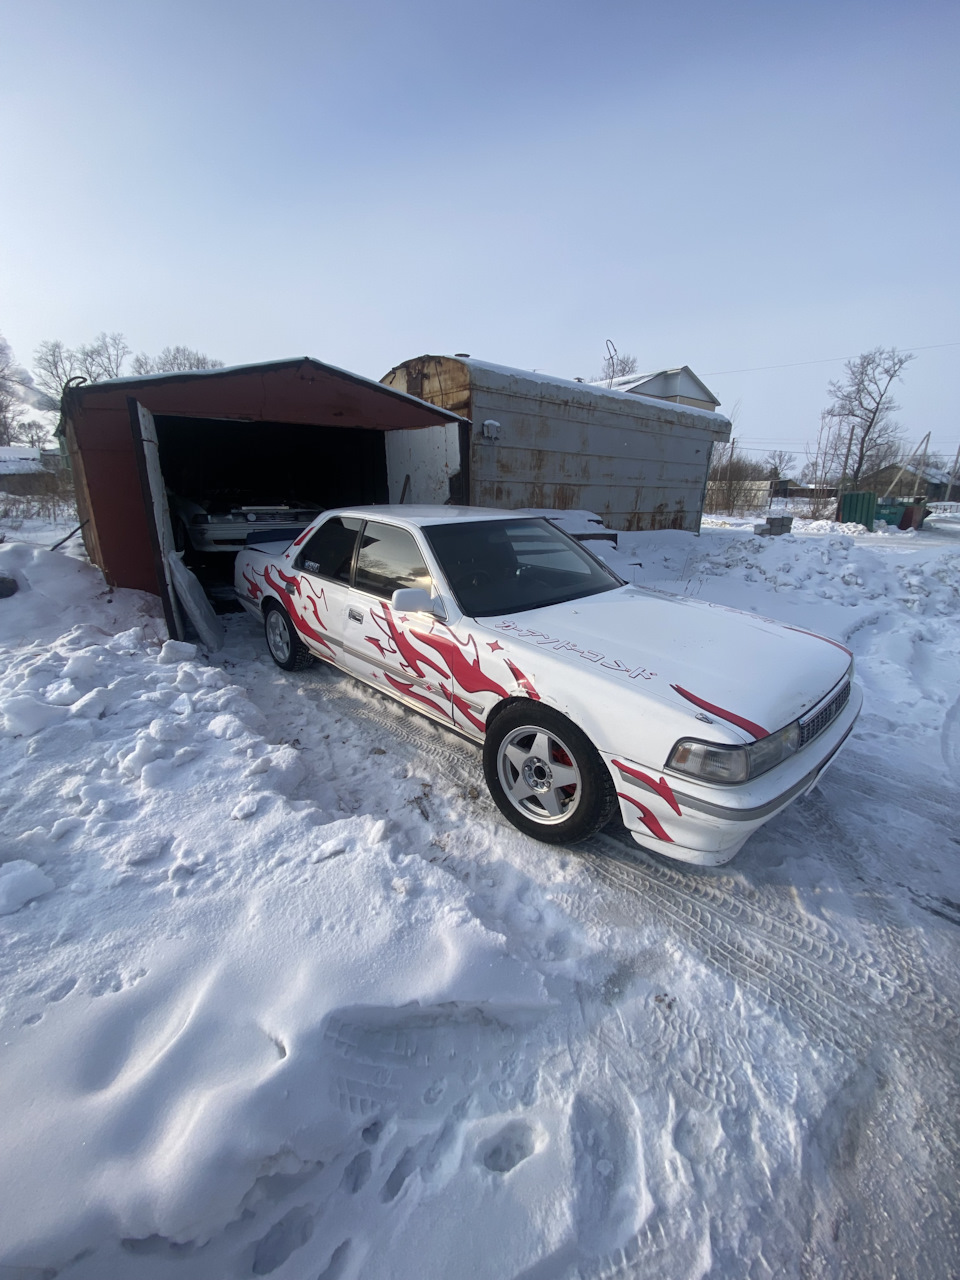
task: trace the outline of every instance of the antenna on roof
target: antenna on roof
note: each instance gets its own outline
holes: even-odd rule
[[[608,386],[612,388],[616,370],[616,365],[618,353],[615,344],[608,337],[606,344],[608,354],[606,358],[610,365]]]

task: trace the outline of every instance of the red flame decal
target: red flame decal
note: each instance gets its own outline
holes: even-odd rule
[[[407,667],[418,677],[423,678],[424,674],[423,667],[428,666],[445,678],[449,673],[434,660],[413,646],[394,620],[390,607],[384,602],[382,618],[372,609],[371,614],[378,626],[385,623],[385,631],[390,637]]]
[[[449,672],[460,687],[468,693],[489,692],[504,698],[508,696],[507,691],[500,685],[484,674],[481,668],[474,638],[470,636],[468,644],[473,646],[474,658],[469,660],[456,640],[439,634],[414,631],[412,634],[421,642],[429,645],[442,654],[448,665]]]
[[[299,595],[302,594],[301,582],[299,577],[294,575],[288,575],[275,566],[278,575],[294,591]]]
[[[384,672],[384,677],[389,684],[404,696],[411,698],[423,704],[433,711],[441,713],[447,717],[452,718],[448,708],[438,704],[427,697],[415,692],[411,683],[397,680],[388,673]]]
[[[632,805],[638,809],[643,823],[655,837],[666,842],[673,843],[673,839],[667,833],[651,810],[633,798],[623,793],[617,792],[618,797]]]
[[[450,699],[457,711],[473,724],[475,728],[482,733],[486,731],[486,725],[473,712],[469,704],[463,698],[456,694],[451,692],[447,687],[441,684],[441,692]]]
[[[625,764],[619,760],[615,759],[611,762],[624,774],[639,781],[660,796],[681,817],[682,811],[668,782],[661,776],[659,782],[649,775]]]
[[[247,583],[249,588],[249,595],[255,602],[263,593],[263,589],[255,580],[251,578],[244,572],[242,576]]]
[[[271,569],[276,566],[268,566],[264,571],[264,579],[280,598],[297,630],[303,635],[321,645],[333,655],[335,651],[322,634],[301,617],[292,595],[271,576]],[[290,578],[277,568],[278,575],[286,582],[295,584],[299,594],[300,588],[299,580]]]
[[[770,736],[768,731],[761,726],[747,719],[700,698],[676,684],[670,686],[684,698],[706,711],[712,713],[718,717],[743,729],[758,740]]]
[[[532,700],[541,701],[540,696],[529,679],[512,661],[506,658],[505,662],[511,673],[519,685],[527,694]]]
[[[317,623],[323,630],[328,630],[327,626],[320,616],[317,606],[317,601],[311,594],[305,597],[307,605],[311,608],[312,612]]]
[[[838,648],[851,657],[853,656],[852,651],[841,643],[818,633],[814,633],[804,629],[786,624],[782,624],[789,630],[810,636],[821,640]]]

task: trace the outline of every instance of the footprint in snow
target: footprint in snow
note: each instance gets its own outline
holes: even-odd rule
[[[538,1146],[533,1127],[520,1119],[507,1124],[493,1137],[482,1144],[478,1153],[478,1157],[485,1168],[494,1173],[507,1174],[534,1153]]]

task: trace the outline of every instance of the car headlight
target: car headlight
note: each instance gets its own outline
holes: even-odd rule
[[[800,722],[794,722],[784,728],[747,746],[729,746],[688,739],[680,741],[673,747],[666,768],[710,782],[731,784],[743,782],[767,772],[797,751],[800,741]]]

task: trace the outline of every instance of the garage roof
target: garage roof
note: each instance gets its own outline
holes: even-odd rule
[[[155,415],[279,422],[384,430],[421,427],[464,421],[458,415],[361,376],[306,356],[283,361],[118,379],[69,387],[64,396],[64,415],[69,418],[76,411],[89,413],[101,408],[108,409],[132,395]]]

